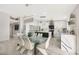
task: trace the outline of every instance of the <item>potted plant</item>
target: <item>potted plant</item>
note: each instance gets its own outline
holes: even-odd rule
[[[29,32],[28,35],[28,37],[31,37],[32,36],[32,32]]]

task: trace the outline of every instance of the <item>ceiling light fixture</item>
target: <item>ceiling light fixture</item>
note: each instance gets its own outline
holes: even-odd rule
[[[25,4],[26,7],[30,6],[28,5],[30,4]]]

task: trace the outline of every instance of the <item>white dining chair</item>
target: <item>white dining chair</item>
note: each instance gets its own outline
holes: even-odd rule
[[[51,38],[51,32],[49,32],[49,35],[45,43],[42,43],[37,46],[37,48],[43,55],[47,55],[46,49],[49,47],[49,42]]]
[[[27,36],[24,40],[22,37],[18,47],[17,46],[17,50],[21,49],[20,52],[22,55],[25,50],[32,50],[34,48],[34,44],[32,43],[28,37]]]

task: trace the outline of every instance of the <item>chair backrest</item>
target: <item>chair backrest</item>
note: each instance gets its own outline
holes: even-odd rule
[[[51,37],[51,32],[49,32],[49,35],[47,40],[45,44],[45,49],[47,49],[48,48]]]
[[[32,50],[33,48],[33,43],[30,41],[29,37],[22,37],[22,35],[18,38],[20,38],[20,45],[27,49]]]
[[[24,40],[24,47],[27,49],[32,50],[33,48],[33,44],[27,36],[27,38],[22,40]]]

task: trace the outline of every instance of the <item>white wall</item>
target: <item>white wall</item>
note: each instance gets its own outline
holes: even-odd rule
[[[9,40],[9,34],[10,30],[9,32],[10,27],[9,29],[10,24],[9,26],[10,22],[9,15],[3,12],[0,12],[0,41],[7,40]]]
[[[76,18],[76,28],[75,26],[76,30],[75,29],[76,33],[77,38],[76,36],[77,40],[76,42],[77,48],[77,54],[79,54],[79,4],[77,7],[73,12],[75,14]]]

